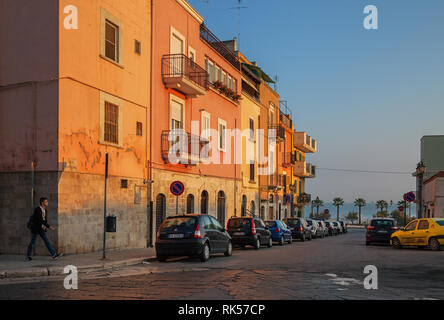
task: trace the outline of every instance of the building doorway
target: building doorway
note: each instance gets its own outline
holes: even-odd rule
[[[193,194],[189,194],[187,197],[187,211],[185,212],[189,213],[187,214],[194,213],[194,196]]]
[[[223,191],[219,191],[218,195],[217,206],[217,218],[221,225],[223,226],[225,225],[226,213],[226,201],[225,194]]]
[[[161,224],[164,220],[166,217],[166,199],[165,195],[161,194],[159,194],[156,198],[156,233],[159,228]]]
[[[204,214],[208,214],[208,201],[209,197],[208,196],[208,192],[205,190],[204,190],[201,195],[201,213]]]

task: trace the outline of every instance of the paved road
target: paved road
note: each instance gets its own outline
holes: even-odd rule
[[[79,275],[79,290],[65,290],[63,286],[63,278],[57,277],[12,283],[7,281],[0,282],[0,299],[254,299],[444,299],[444,251],[434,252],[429,250],[411,249],[395,250],[387,246],[364,246],[364,230],[350,230],[348,234],[305,242],[295,242],[291,245],[277,246],[256,251],[248,248],[235,250],[232,257],[214,256],[206,263],[201,263],[197,260],[178,259],[164,263],[157,262],[108,271]],[[365,265],[375,265],[378,269],[378,290],[364,290],[363,281],[366,276],[363,272]]]

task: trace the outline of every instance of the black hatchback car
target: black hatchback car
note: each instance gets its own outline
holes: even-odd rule
[[[228,220],[227,225],[227,230],[232,240],[233,245],[238,245],[243,247],[247,245],[252,245],[257,251],[261,245],[267,245],[268,247],[272,247],[272,234],[265,225],[262,219],[255,217],[233,217]]]
[[[311,229],[306,220],[307,219],[301,218],[284,218],[283,220],[290,228],[292,235],[293,238],[300,239],[301,241],[310,240],[312,239],[312,236]]]
[[[366,245],[370,245],[373,243],[390,243],[391,234],[399,230],[395,225],[394,219],[388,218],[373,218],[369,223],[366,233]]]
[[[157,233],[157,240],[155,246],[157,259],[164,262],[168,257],[181,256],[198,256],[202,262],[207,261],[212,253],[223,253],[227,256],[232,256],[232,245],[231,238],[227,232],[215,218],[209,215],[201,214],[188,214],[175,216],[168,218],[161,224]]]

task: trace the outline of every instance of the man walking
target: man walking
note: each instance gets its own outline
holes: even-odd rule
[[[32,258],[32,254],[35,243],[38,235],[42,238],[53,259],[59,258],[63,254],[57,254],[53,248],[48,238],[46,233],[48,229],[55,231],[56,229],[48,224],[47,214],[48,200],[47,198],[41,198],[39,207],[35,208],[34,213],[31,218],[31,227],[30,225],[31,233],[31,241],[28,247],[26,260],[31,262]]]

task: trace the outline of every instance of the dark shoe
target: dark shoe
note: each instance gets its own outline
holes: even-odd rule
[[[62,256],[63,256],[63,253],[58,253],[60,254],[57,254],[51,258],[55,259],[53,260],[56,260]]]
[[[27,257],[26,256],[25,261],[32,261],[32,258],[31,257]]]

